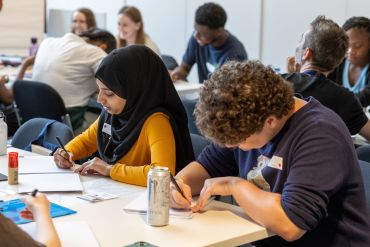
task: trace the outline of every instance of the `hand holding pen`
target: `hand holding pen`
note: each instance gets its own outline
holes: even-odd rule
[[[56,136],[56,139],[59,144],[60,148],[57,149],[53,156],[54,156],[54,161],[58,167],[68,169],[74,166],[74,163],[72,158],[73,156],[73,154],[68,152],[65,148],[62,142],[58,136]]]
[[[171,187],[170,197],[170,201],[171,207],[176,208],[190,208],[192,200],[191,191],[190,187],[182,182],[181,183],[181,188],[172,174],[170,176],[172,184]]]
[[[33,192],[26,196],[22,197],[22,201],[26,204],[27,207],[22,211],[20,213],[21,217],[26,219],[30,219],[33,220],[38,217],[42,217],[42,215],[48,215],[50,210],[50,203],[46,196],[42,193],[38,192],[36,188]]]

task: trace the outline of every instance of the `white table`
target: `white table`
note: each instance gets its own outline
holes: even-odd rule
[[[207,207],[205,212],[200,214],[194,214],[192,219],[184,219],[170,218],[170,224],[164,227],[152,227],[146,224],[144,215],[124,213],[123,207],[141,193],[145,191],[145,188],[121,183],[99,176],[82,176],[81,179],[85,192],[95,190],[116,194],[120,196],[118,199],[95,203],[89,203],[77,198],[78,193],[48,193],[48,196],[51,201],[68,207],[77,211],[77,214],[52,219],[56,222],[61,221],[87,221],[101,247],[107,246],[111,247],[128,245],[138,241],[145,241],[158,246],[235,246],[265,238],[272,235],[264,228],[250,221],[241,208],[236,206],[216,201],[211,202]],[[0,191],[4,191],[0,195],[0,199],[14,199],[19,195],[11,193],[12,187],[8,186],[6,182],[0,182]],[[7,167],[7,156],[0,156],[0,172],[6,173]],[[36,155],[23,151],[19,151],[20,155]],[[18,151],[18,150],[9,147],[9,151]]]
[[[179,96],[183,96],[187,94],[198,93],[199,93],[200,89],[201,88],[203,84],[195,83],[191,83],[184,81],[178,81],[174,82],[175,89],[176,89],[179,95]]]

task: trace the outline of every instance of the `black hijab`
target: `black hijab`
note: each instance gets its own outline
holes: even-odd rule
[[[95,77],[117,95],[126,100],[126,104],[122,113],[115,115],[110,114],[103,109],[100,116],[97,135],[98,149],[101,158],[109,164],[114,164],[129,151],[138,138],[145,120],[151,115],[156,112],[161,112],[169,116],[176,143],[176,171],[180,170],[194,158],[189,131],[187,125],[187,116],[185,110],[170,78],[167,70],[160,57],[155,54],[151,49],[141,45],[131,45],[126,47],[114,50],[103,59],[96,72]],[[103,132],[103,124],[111,124],[111,137]]]

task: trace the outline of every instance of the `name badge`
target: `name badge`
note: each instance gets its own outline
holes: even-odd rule
[[[210,73],[212,73],[216,70],[216,66],[215,66],[212,64],[208,62],[207,61],[206,66],[207,68]]]
[[[110,135],[111,135],[111,125],[106,123],[104,123],[102,130],[102,132],[107,134]]]
[[[269,167],[274,168],[280,170],[284,169],[283,168],[283,161],[282,157],[277,156],[273,156],[270,161],[268,165]]]

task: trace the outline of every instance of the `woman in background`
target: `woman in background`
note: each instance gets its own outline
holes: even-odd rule
[[[144,25],[140,11],[136,7],[130,6],[125,6],[119,11],[118,16],[118,30],[119,32],[117,40],[118,47],[124,47],[128,45],[137,44],[145,45],[150,48],[156,53],[160,56],[160,52],[158,47],[150,38],[144,31]]]
[[[346,57],[344,61],[329,78],[345,87],[356,94],[363,107],[370,105],[370,75],[369,71],[370,53],[370,20],[365,17],[353,17],[344,22],[343,28],[348,36],[349,40],[349,48]]]
[[[96,22],[94,13],[89,9],[87,8],[80,8],[75,11],[74,12],[72,18],[72,28],[71,32],[77,35],[88,30],[88,29],[97,27],[96,26]]]
[[[86,162],[74,171],[83,175],[97,173],[121,182],[142,186],[146,186],[147,180],[147,173],[152,166],[166,166],[174,174],[194,159],[193,151],[187,124],[187,116],[185,110],[166,69],[160,57],[144,45],[131,45],[126,47],[114,50],[103,59],[95,75],[99,89],[98,101],[103,107],[100,117],[84,132],[69,142],[65,147],[68,152],[58,148],[54,155],[54,161],[60,168],[71,168],[74,164],[74,160],[89,157],[98,150],[100,158],[95,158]]]

